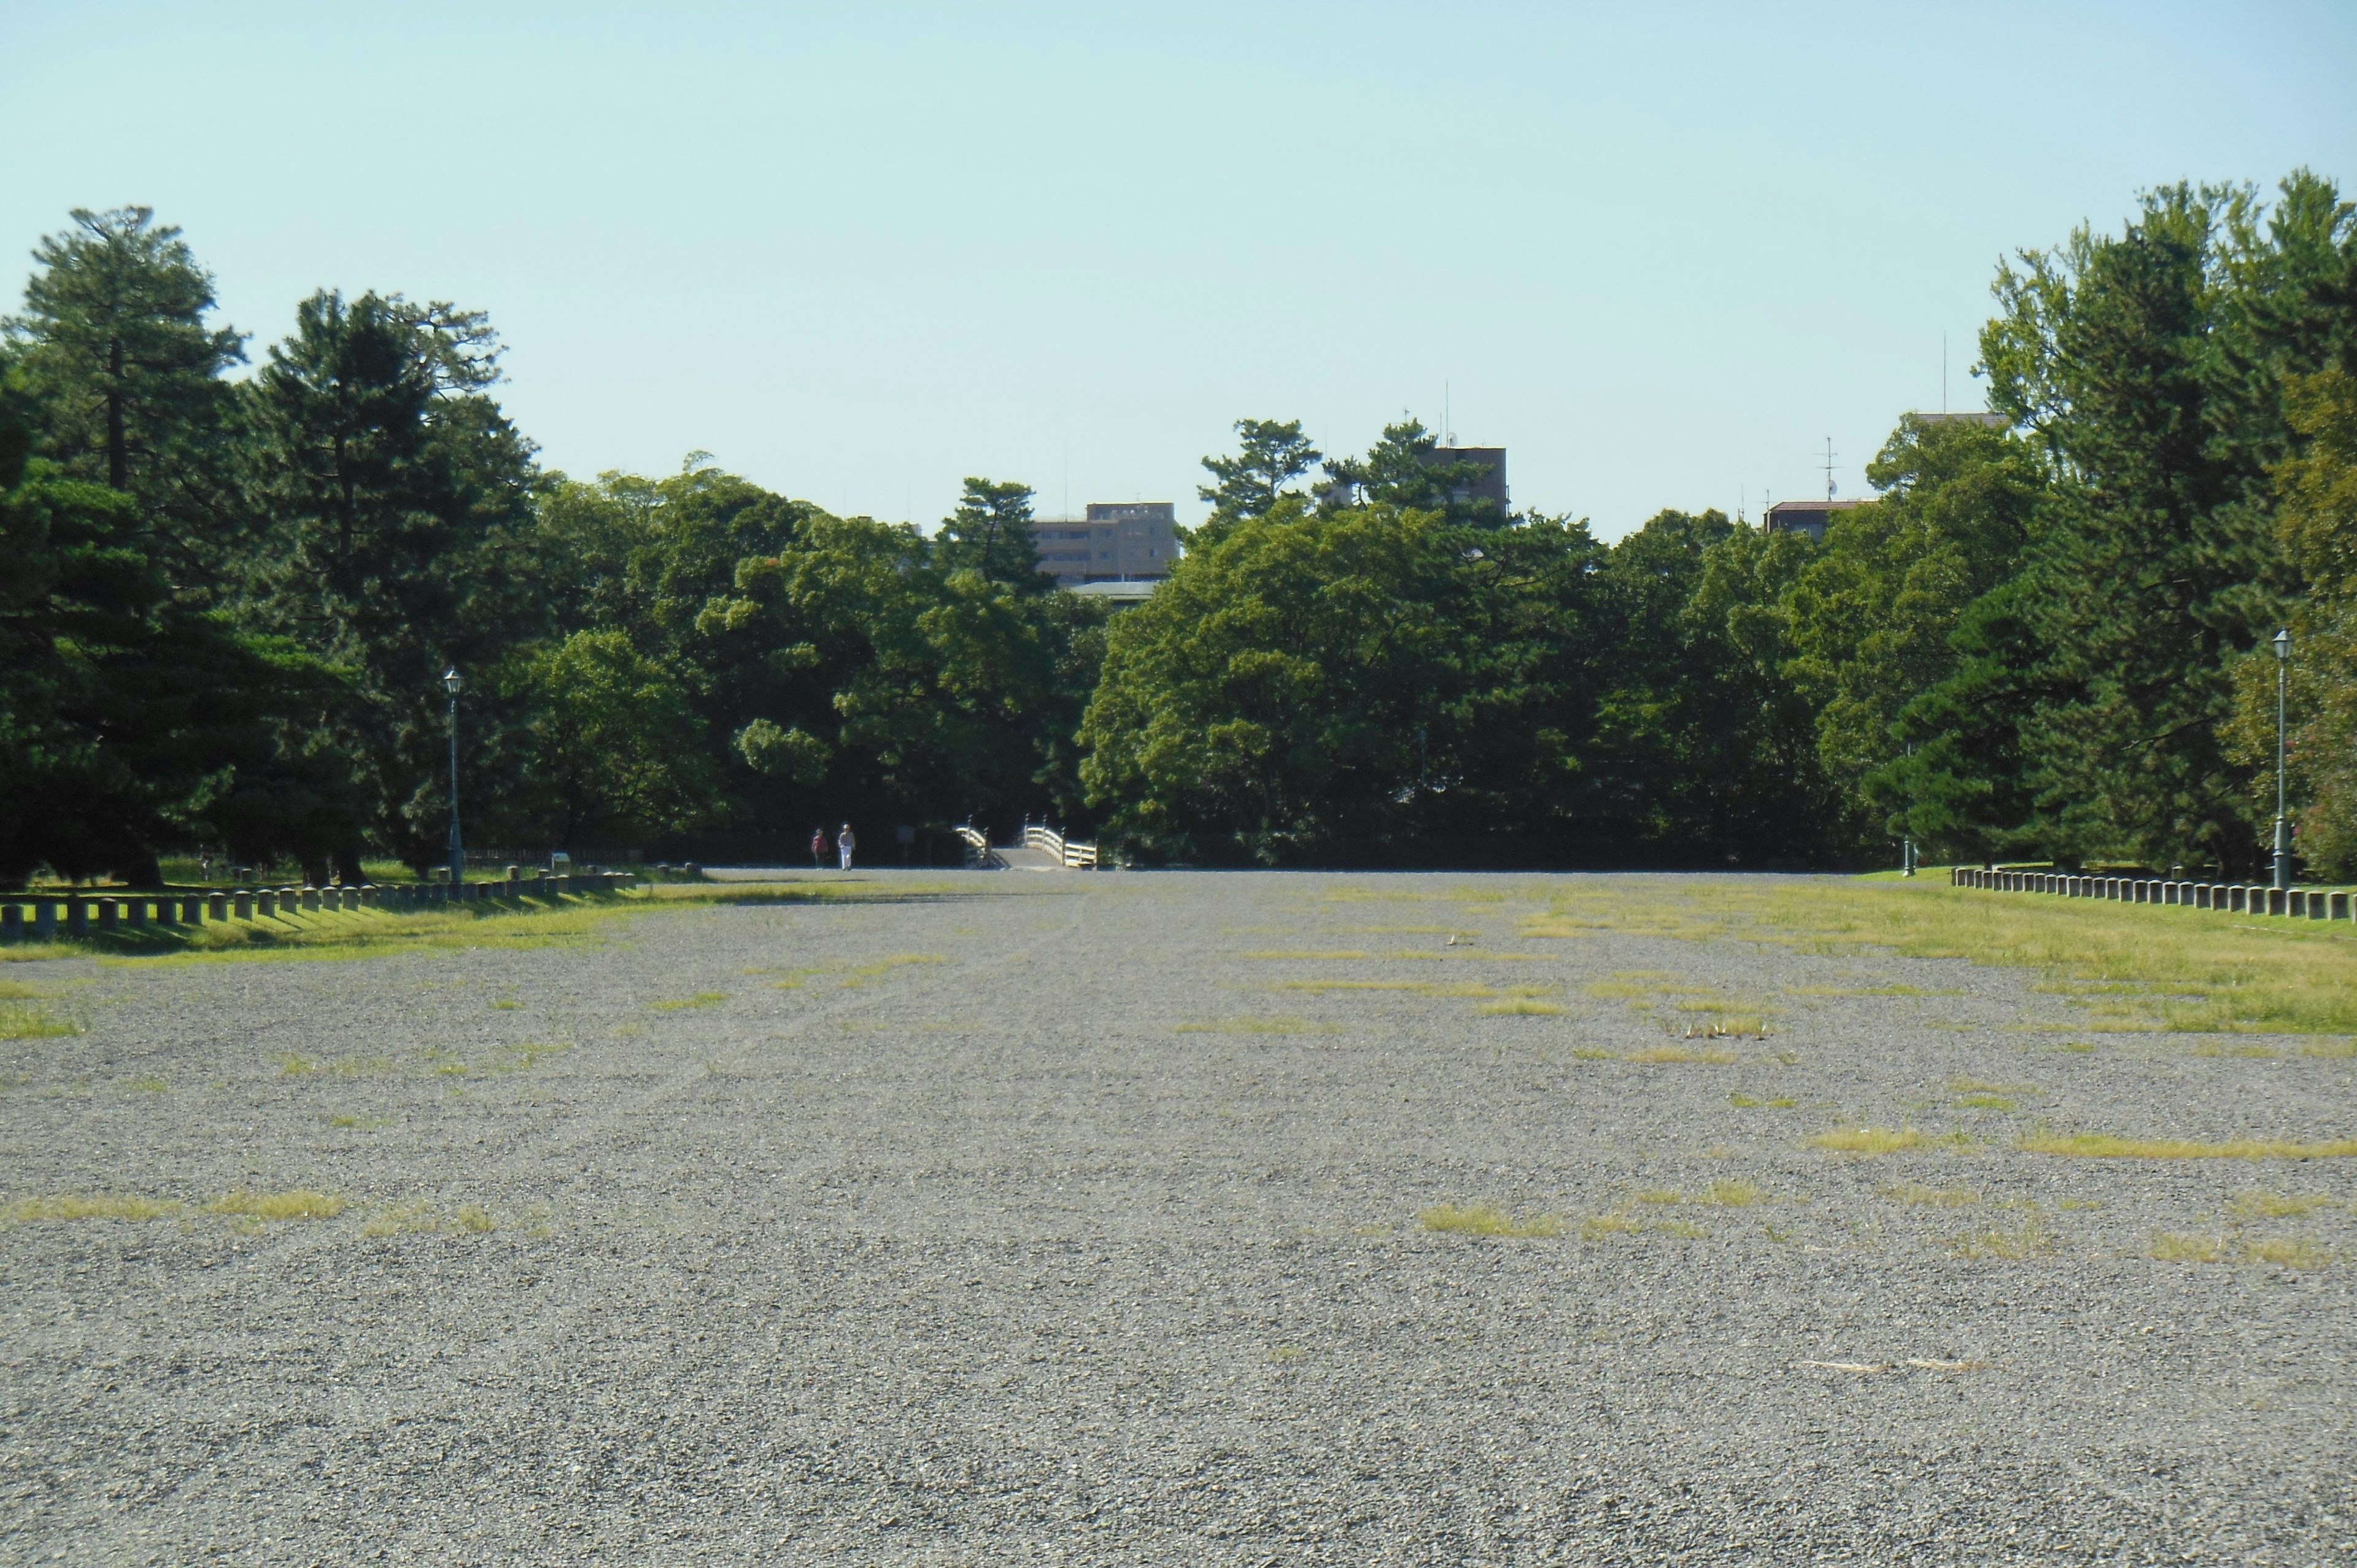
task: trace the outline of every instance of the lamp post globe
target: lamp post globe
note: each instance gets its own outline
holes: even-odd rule
[[[2292,643],[2287,628],[2279,629],[2271,642],[2278,662],[2278,714],[2277,779],[2278,804],[2275,821],[2272,883],[2276,889],[2289,888],[2290,846],[2287,803],[2287,700],[2288,659]]]
[[[442,682],[448,695],[448,739],[450,782],[450,819],[448,833],[448,880],[454,888],[463,885],[463,843],[460,824],[458,796],[458,759],[457,728],[457,698],[463,687],[463,679],[456,668],[446,669]]]

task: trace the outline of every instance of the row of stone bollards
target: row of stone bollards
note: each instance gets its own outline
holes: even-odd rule
[[[1951,886],[2138,904],[2158,905],[2265,916],[2341,921],[2352,919],[2352,897],[2347,890],[2273,887],[2261,886],[2081,875],[2072,874],[1956,867],[1951,871]]]
[[[591,868],[565,875],[531,874],[511,865],[505,879],[458,884],[435,883],[254,888],[193,893],[113,893],[103,895],[22,896],[0,894],[0,943],[47,942],[214,922],[273,920],[294,915],[379,909],[393,913],[417,913],[459,904],[503,900],[543,899],[618,892],[637,883],[633,874]]]

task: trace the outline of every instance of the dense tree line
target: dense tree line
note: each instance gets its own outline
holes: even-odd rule
[[[1405,421],[1363,455],[1326,456],[1295,422],[1243,420],[1235,453],[1205,458],[1211,515],[1153,599],[1113,617],[1036,571],[1027,488],[977,477],[937,532],[833,515],[691,459],[669,478],[553,473],[498,405],[499,341],[482,316],[442,303],[322,289],[252,366],[245,335],[216,322],[211,280],[176,232],[142,209],[87,214],[44,244],[0,356],[0,875],[155,877],[159,853],[194,849],[351,875],[371,854],[436,865],[447,808],[442,671],[466,676],[461,788],[474,842],[522,847],[717,846],[773,854],[848,814],[872,844],[894,826],[1056,815],[1142,861],[1208,863],[1839,865],[1882,859],[1906,836],[1932,855],[2255,866],[2273,817],[2275,628],[2290,628],[2293,809],[2312,874],[2357,872],[2357,227],[2330,183],[2298,173],[2266,201],[2246,188],[2155,190],[2119,234],[2085,231],[2001,268],[1980,354],[1998,422],[1905,418],[1867,472],[1878,498],[1835,517],[1822,541],[1670,510],[1608,546],[1579,519],[1503,513],[1480,498],[1480,471]]]

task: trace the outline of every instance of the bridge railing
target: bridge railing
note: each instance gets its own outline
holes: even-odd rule
[[[1043,823],[1033,824],[1027,822],[1024,830],[1024,844],[1027,849],[1042,850],[1056,857],[1060,864],[1069,869],[1095,869],[1098,865],[1097,844],[1070,840],[1060,832]]]

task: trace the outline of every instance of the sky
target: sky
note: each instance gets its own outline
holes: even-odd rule
[[[2298,166],[2357,183],[2357,4],[1932,4],[972,5],[226,4],[0,0],[0,247],[21,258],[74,209],[144,204],[183,230],[258,360],[315,288],[394,291],[487,310],[507,346],[502,402],[554,468],[674,472],[690,453],[834,511],[932,522],[971,475],[1030,483],[1044,516],[1094,500],[1170,499],[1193,521],[1202,455],[1228,450],[1238,417],[1299,418],[1327,453],[1361,451],[1405,413],[1469,445],[1505,446],[1516,507],[1582,517],[1613,539],[1663,508],[1727,510],[1824,492],[1826,443],[1841,494],[1868,493],[1862,472],[1902,412],[1982,405],[1969,370],[2000,260],[2128,217],[2139,190],[2180,179],[2272,183]]]

